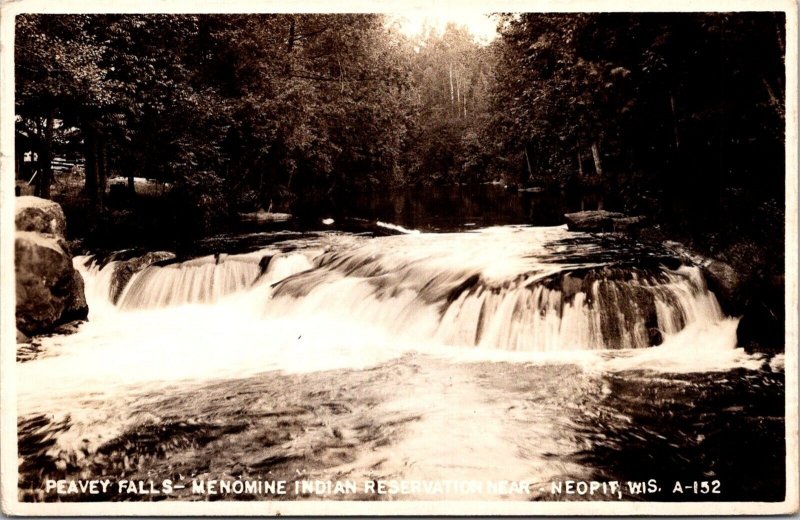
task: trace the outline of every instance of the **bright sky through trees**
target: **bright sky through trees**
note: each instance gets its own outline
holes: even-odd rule
[[[460,26],[465,26],[475,37],[478,42],[488,43],[497,37],[496,22],[488,12],[467,11],[435,10],[422,11],[412,10],[389,15],[390,24],[396,24],[401,32],[408,36],[420,35],[425,27],[434,27],[439,33],[443,32],[448,23],[453,23]]]

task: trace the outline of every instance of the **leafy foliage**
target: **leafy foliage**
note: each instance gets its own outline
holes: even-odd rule
[[[501,37],[493,47],[496,79],[492,93],[492,120],[485,137],[494,140],[496,163],[509,165],[522,182],[554,182],[563,186],[602,184],[623,197],[627,211],[647,214],[685,234],[689,229],[712,250],[744,233],[758,236],[764,228],[782,229],[783,212],[768,215],[757,208],[783,205],[784,92],[784,18],[776,13],[665,13],[545,14],[525,13],[500,16]],[[753,217],[766,218],[753,226]]]
[[[22,125],[49,117],[64,121],[63,128],[78,127],[85,148],[87,191],[102,207],[105,177],[112,171],[129,177],[146,177],[175,183],[188,207],[213,208],[211,220],[233,212],[243,203],[266,208],[284,206],[299,196],[311,199],[340,188],[396,181],[403,176],[400,161],[410,114],[409,47],[398,33],[386,29],[381,15],[295,15],[23,15],[17,22],[17,112]]]
[[[149,15],[21,15],[16,24],[16,95],[18,152],[34,151],[42,157],[41,193],[47,196],[49,159],[54,154],[86,157],[86,200],[91,212],[103,213],[106,178],[115,173],[129,178],[144,177],[173,183],[176,216],[203,230],[240,212],[264,209],[313,212],[337,196],[407,184],[436,185],[504,179],[511,184],[605,187],[623,200],[626,211],[646,214],[680,232],[692,228],[709,249],[721,249],[744,233],[759,242],[759,229],[783,226],[784,18],[773,13],[552,13],[498,14],[499,38],[488,46],[478,45],[466,29],[452,24],[440,32],[429,29],[416,39],[403,36],[379,14]]]

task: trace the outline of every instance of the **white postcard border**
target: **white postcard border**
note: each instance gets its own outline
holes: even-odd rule
[[[797,4],[790,0],[650,0],[633,2],[621,0],[447,0],[439,2],[390,0],[345,0],[334,3],[318,0],[283,2],[272,0],[237,0],[225,3],[207,0],[140,0],[110,1],[88,0],[5,0],[0,11],[0,166],[0,352],[0,476],[2,509],[5,514],[33,516],[114,516],[189,515],[193,516],[268,515],[676,515],[769,515],[798,512],[798,504],[798,242],[798,154],[797,69],[798,63]],[[386,12],[390,13],[409,10],[456,12],[549,11],[559,12],[782,11],[786,14],[786,161],[785,293],[786,327],[785,355],[786,495],[784,502],[513,502],[491,501],[395,501],[379,502],[323,501],[100,503],[26,503],[18,501],[17,412],[15,375],[16,357],[14,275],[14,105],[13,36],[15,15],[28,12],[57,13],[127,13]]]

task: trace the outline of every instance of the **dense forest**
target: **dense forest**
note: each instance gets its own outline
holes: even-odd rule
[[[512,187],[540,186],[560,190],[602,190],[613,194],[624,212],[647,215],[658,230],[716,254],[733,244],[746,255],[774,255],[770,263],[782,265],[784,153],[784,17],[782,13],[676,13],[546,14],[495,14],[499,36],[491,42],[478,41],[466,28],[451,24],[441,32],[430,27],[414,38],[403,34],[388,16],[376,14],[150,15],[21,15],[16,24],[17,179],[30,180],[39,196],[51,197],[54,157],[74,158],[84,183],[75,203],[83,221],[72,226],[86,234],[128,221],[153,221],[187,236],[208,231],[243,212],[260,210],[311,213],[336,197],[413,185],[436,186],[499,181]],[[143,206],[133,180],[139,176],[168,183],[167,204]],[[108,190],[111,176],[128,178],[126,190]]]
[[[678,229],[692,228],[698,234],[728,233],[730,237],[773,230],[778,250],[783,238],[784,122],[784,16],[767,13],[716,15],[678,14],[527,15],[506,17],[496,66],[495,117],[493,124],[500,157],[526,154],[531,177],[566,182],[594,178],[623,195],[627,211],[655,215],[655,220]]]

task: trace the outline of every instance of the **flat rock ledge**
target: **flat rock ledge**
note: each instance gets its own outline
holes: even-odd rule
[[[643,216],[628,216],[622,213],[602,210],[595,210],[570,213],[564,215],[569,231],[596,232],[620,232],[629,231],[642,225],[645,220]]]

